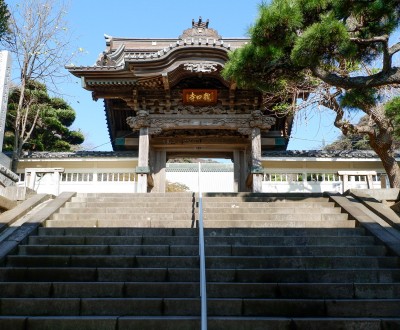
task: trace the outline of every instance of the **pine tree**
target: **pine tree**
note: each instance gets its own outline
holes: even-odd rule
[[[344,135],[362,135],[367,138],[372,149],[378,154],[387,173],[392,187],[400,187],[400,169],[394,157],[395,141],[394,136],[396,128],[388,112],[394,115],[399,109],[398,102],[385,105],[392,88],[400,83],[400,68],[395,65],[393,57],[400,51],[400,43],[396,39],[392,45],[390,37],[396,30],[400,22],[400,2],[396,0],[274,0],[269,4],[261,4],[259,11],[259,16],[250,30],[251,42],[246,46],[231,53],[230,58],[224,69],[224,78],[237,80],[238,85],[259,88],[268,96],[266,106],[272,110],[293,114],[297,111],[310,106],[318,107],[323,106],[334,111],[336,116],[333,124],[340,129]],[[351,122],[347,114],[354,110],[363,112],[369,117],[366,126]]]

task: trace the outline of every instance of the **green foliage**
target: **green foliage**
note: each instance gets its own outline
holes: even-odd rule
[[[45,85],[35,81],[29,81],[26,86],[23,111],[22,114],[27,116],[27,124],[25,130],[29,131],[34,123],[37,112],[39,115],[30,137],[23,147],[24,151],[70,151],[73,146],[83,143],[84,137],[80,131],[74,131],[69,129],[75,119],[75,111],[70,107],[66,101],[60,98],[53,98],[49,96]],[[16,130],[17,105],[20,97],[20,89],[16,88],[10,91],[8,110],[6,122],[6,129],[3,149],[11,152],[14,148],[14,141]]]
[[[253,42],[258,45],[267,43],[282,48],[289,46],[293,43],[296,37],[296,31],[301,28],[303,19],[300,7],[298,1],[287,0],[282,1],[274,1],[269,5],[264,5],[260,6],[260,13],[259,18],[255,24],[250,30]]]
[[[338,150],[371,150],[371,147],[369,143],[369,139],[367,135],[356,134],[352,133],[348,133],[347,135],[341,135],[337,140],[330,144],[324,147],[324,150],[331,150],[329,151]],[[359,121],[357,125],[361,126],[368,125],[369,117],[364,115]]]
[[[10,17],[10,14],[7,6],[4,0],[0,0],[0,41],[4,40],[5,36],[6,38],[9,32],[8,26],[8,22]]]
[[[365,111],[380,102],[379,91],[368,87],[368,80],[363,86],[345,90],[335,83],[334,77],[339,77],[343,80],[359,75],[368,76],[361,69],[369,66],[373,61],[382,59],[384,51],[384,43],[375,41],[374,38],[392,34],[400,23],[400,1],[394,0],[271,0],[271,2],[260,6],[258,17],[249,31],[251,42],[242,49],[235,50],[231,55],[222,73],[225,78],[236,80],[241,87],[254,87],[280,96],[281,100],[269,105],[269,109],[282,113],[292,101],[288,90],[307,90],[307,95],[311,95],[321,87],[327,90],[331,87],[339,86],[336,91],[344,91],[338,98],[342,107],[349,110],[356,109]],[[323,83],[315,72],[314,68],[323,69],[331,79]],[[381,85],[391,85],[390,81],[382,81]],[[371,70],[370,74],[375,74],[382,69]]]
[[[335,141],[324,148],[324,150],[334,151],[337,150],[371,150],[371,146],[370,146],[368,137],[364,135],[363,136],[354,134],[350,134],[347,136],[343,136],[345,135],[340,136],[337,141]]]
[[[394,128],[394,134],[397,140],[400,140],[400,97],[396,97],[391,100],[385,104],[385,114],[392,122],[392,124]]]
[[[356,38],[365,39],[392,33],[399,24],[400,2],[393,0],[373,0],[369,1],[355,0],[272,0],[270,4],[264,4],[260,6],[258,18],[249,31],[252,42],[242,49],[235,50],[231,56],[223,72],[224,77],[228,79],[235,79],[243,85],[258,86],[263,90],[266,84],[274,84],[277,77],[284,75],[298,79],[302,71],[321,65],[328,71],[346,76],[359,69],[361,63],[368,63],[381,57],[382,53],[382,44],[377,42],[365,43],[355,42]]]
[[[286,103],[281,103],[274,105],[272,108],[272,110],[279,114],[289,114],[292,108],[290,104]]]
[[[291,52],[291,59],[296,65],[307,67],[311,67],[319,63],[322,64],[334,64],[334,61],[339,60],[338,55],[351,54],[351,45],[349,41],[349,36],[346,28],[344,24],[330,15],[326,15],[320,22],[317,22],[308,27],[302,35],[298,37]]]
[[[376,89],[370,88],[366,88],[362,89],[355,89],[349,90],[343,95],[341,99],[341,103],[342,107],[346,107],[352,109],[367,109],[373,107],[380,99]]]

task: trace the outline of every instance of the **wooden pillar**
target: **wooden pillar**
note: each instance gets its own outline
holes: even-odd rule
[[[244,192],[248,191],[248,189],[246,185],[246,181],[248,174],[248,170],[246,152],[245,150],[236,150],[233,152],[234,172],[234,192]]]
[[[166,174],[165,170],[166,166],[166,151],[164,150],[156,150],[154,153],[155,157],[154,164],[154,188],[151,192],[158,192],[163,193],[165,192],[166,184],[165,186],[166,178]]]
[[[252,129],[251,136],[251,151],[252,167],[251,171],[253,176],[253,186],[252,188],[253,192],[262,192],[262,173],[258,173],[262,170],[261,161],[261,133],[259,128],[256,127]]]
[[[149,140],[148,127],[143,127],[145,128],[140,128],[139,143],[139,149],[138,166],[136,171],[138,174],[138,180],[137,193],[147,193],[147,176],[150,175],[149,166]]]

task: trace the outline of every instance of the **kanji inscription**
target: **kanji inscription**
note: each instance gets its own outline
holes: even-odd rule
[[[208,105],[212,105],[217,103],[217,90],[205,89],[184,89],[183,92],[183,103],[187,105],[197,105],[201,106]]]

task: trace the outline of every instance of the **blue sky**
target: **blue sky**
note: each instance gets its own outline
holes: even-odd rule
[[[204,20],[209,19],[210,23],[209,27],[217,30],[222,37],[245,37],[249,27],[255,20],[261,0],[203,0],[199,1],[177,0],[113,0],[70,0],[68,13],[66,18],[73,37],[73,45],[75,49],[83,47],[84,51],[74,62],[75,65],[93,65],[99,55],[105,48],[104,34],[121,37],[148,38],[177,38],[183,30],[190,27],[192,19],[198,19],[200,15]],[[86,137],[84,147],[88,150],[112,150],[108,135],[102,99],[96,102],[92,100],[91,93],[83,89],[79,80],[71,75],[70,82],[59,85],[59,91],[75,110],[78,115],[72,128],[82,130]],[[293,150],[308,149],[317,149],[321,147],[324,141],[330,144],[339,134],[338,130],[333,127],[333,114],[326,110],[319,112],[300,113],[294,123],[289,148]],[[20,0],[5,0],[11,7]]]

